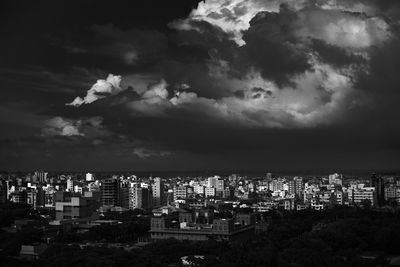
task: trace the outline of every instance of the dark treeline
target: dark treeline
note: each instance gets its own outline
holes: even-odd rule
[[[343,207],[324,211],[280,212],[272,212],[265,214],[270,224],[267,232],[259,234],[244,242],[227,242],[223,243],[214,241],[202,242],[195,242],[168,240],[152,243],[140,249],[135,249],[129,252],[121,249],[99,248],[88,248],[82,249],[76,245],[60,242],[52,244],[42,256],[40,260],[34,263],[37,266],[148,266],[179,266],[181,256],[204,255],[205,259],[194,266],[371,266],[384,265],[386,256],[400,255],[400,247],[397,242],[400,238],[400,217],[398,213],[386,212],[380,212],[368,209],[347,208]],[[125,241],[142,235],[147,231],[146,216],[139,217],[135,219],[129,219],[120,225],[95,227],[90,230],[87,235],[83,235],[79,240],[88,239],[97,240],[101,239],[113,242]],[[373,253],[377,257],[372,260],[365,260],[360,256]],[[10,265],[17,266],[25,263],[10,260]]]

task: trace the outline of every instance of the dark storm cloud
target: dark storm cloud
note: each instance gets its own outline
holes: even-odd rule
[[[397,23],[399,17],[397,2],[367,1],[317,1],[206,0],[197,6],[188,0],[182,7],[166,1],[158,2],[114,5],[92,2],[73,12],[77,5],[65,3],[64,10],[76,16],[44,15],[37,23],[38,29],[25,35],[31,44],[14,45],[22,40],[14,35],[0,47],[13,46],[0,64],[3,68],[0,78],[9,88],[2,92],[4,102],[30,103],[22,107],[14,104],[16,122],[2,116],[1,123],[14,126],[4,137],[6,142],[0,156],[2,162],[18,168],[23,166],[23,161],[43,151],[43,157],[35,161],[40,165],[56,168],[76,168],[131,169],[141,165],[143,169],[200,168],[267,168],[271,166],[286,169],[323,167],[364,168],[364,161],[372,167],[393,167],[400,154],[396,136],[400,128],[393,121],[398,120],[395,105],[400,97],[397,89],[400,81],[396,72],[400,59]],[[13,132],[27,128],[29,134],[12,139]],[[25,59],[28,64],[35,65],[35,71],[17,67]],[[3,27],[6,31],[23,31],[19,25]],[[33,114],[30,118],[26,113],[28,105]],[[50,4],[53,14],[58,11]],[[15,109],[25,111],[18,115]],[[21,123],[30,119],[33,123]]]
[[[99,54],[104,54],[119,61],[124,64],[131,65],[144,65],[153,63],[165,55],[167,48],[167,38],[164,33],[152,30],[142,30],[134,29],[126,31],[122,31],[111,24],[105,25],[94,25],[92,28],[96,35],[94,41],[99,46],[94,49],[94,53]]]
[[[303,49],[298,47],[299,41],[290,33],[293,31],[291,23],[294,19],[295,14],[282,8],[280,13],[263,12],[256,15],[250,22],[250,28],[244,33],[243,38],[246,44],[243,48],[245,54],[243,56],[244,59],[250,61],[250,64],[260,69],[263,77],[274,81],[281,85],[287,82],[293,75],[302,73],[312,67],[308,60],[308,56]]]
[[[332,45],[322,40],[315,39],[311,41],[312,43],[312,49],[317,52],[319,57],[320,57],[321,61],[328,63],[326,64],[331,64],[337,67],[342,67],[347,65],[356,64],[361,64],[366,63],[366,59],[359,55],[351,53],[344,48]]]

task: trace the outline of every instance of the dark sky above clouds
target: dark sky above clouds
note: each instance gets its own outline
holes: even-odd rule
[[[278,170],[283,171],[306,170],[389,170],[399,169],[400,157],[400,30],[400,3],[396,0],[245,0],[97,1],[37,1],[7,0],[0,3],[0,169],[9,170],[206,170]]]

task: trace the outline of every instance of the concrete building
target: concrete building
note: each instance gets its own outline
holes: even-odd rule
[[[370,183],[371,187],[374,187],[375,189],[375,195],[376,199],[374,203],[374,205],[381,206],[383,206],[385,202],[385,196],[384,198],[385,191],[384,187],[385,187],[383,178],[381,176],[374,174],[371,176]]]
[[[68,178],[67,182],[67,186],[66,190],[70,192],[74,192],[74,182],[71,177],[69,178]]]
[[[47,249],[47,245],[42,243],[35,243],[37,244],[27,245],[21,245],[20,256],[21,258],[29,260],[37,260],[43,252]]]
[[[130,195],[129,208],[132,209],[138,208],[147,210],[152,208],[153,195],[151,191],[151,190],[142,187],[137,183],[132,183],[131,187],[130,188]]]
[[[225,189],[224,184],[224,180],[222,179],[217,179],[215,183],[215,187],[217,192],[221,192]]]
[[[207,187],[216,187],[217,181],[218,181],[220,177],[219,176],[215,176],[213,177],[208,177],[207,182]]]
[[[150,233],[152,240],[156,240],[174,238],[178,240],[205,241],[210,239],[219,240],[227,240],[247,238],[251,237],[255,231],[255,221],[251,215],[241,215],[238,219],[239,221],[233,218],[227,219],[217,219],[211,218],[211,214],[209,214],[210,217],[206,220],[196,219],[196,211],[181,211],[178,216],[179,224],[174,224],[177,218],[164,215],[151,217],[151,228]]]
[[[48,180],[47,175],[48,177],[48,173],[43,171],[36,171],[34,175],[35,179],[40,183],[46,183]]]
[[[92,217],[95,212],[99,207],[99,204],[94,198],[78,197],[68,197],[63,201],[57,201],[55,206],[56,216],[56,220],[62,220],[79,219],[83,219]]]
[[[119,203],[119,182],[117,178],[115,177],[114,177],[102,180],[101,185],[101,193],[102,205],[107,206],[117,206]]]
[[[130,182],[126,180],[119,182],[118,199],[118,206],[122,207],[123,208],[129,209],[130,205]]]
[[[301,196],[304,187],[303,178],[299,177],[294,177],[293,179],[288,181],[288,190],[289,194],[298,195],[296,196]]]
[[[343,178],[343,175],[341,174],[336,173],[329,175],[329,184],[340,185],[342,185],[343,181],[342,182]]]
[[[86,173],[86,177],[85,177],[87,182],[90,182],[94,180],[93,174],[91,173]]]
[[[197,194],[204,196],[205,190],[205,186],[200,184],[196,184],[192,187],[194,188],[194,192]]]
[[[177,186],[179,187],[174,187],[174,193],[173,191],[174,197],[174,201],[178,200],[179,199],[186,199],[188,194],[188,190],[186,186]]]
[[[32,206],[35,210],[36,209],[38,201],[38,196],[37,191],[33,189],[34,190],[29,190],[27,193],[27,204]]]
[[[208,197],[215,197],[216,195],[216,188],[212,187],[206,187],[205,190],[205,195],[206,199]]]
[[[161,178],[157,177],[156,177],[152,185],[153,207],[160,207],[164,205],[165,204],[164,187],[164,183]]]
[[[373,206],[377,204],[376,192],[374,187],[363,187],[361,188],[349,189],[348,192],[349,200],[352,205],[360,205],[366,201],[369,201],[371,204]]]

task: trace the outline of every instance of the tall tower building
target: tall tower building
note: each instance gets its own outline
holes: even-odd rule
[[[74,191],[74,182],[71,177],[69,179],[68,177],[67,184],[67,191],[72,192]]]
[[[152,207],[152,199],[153,197],[150,190],[146,188],[142,188],[138,183],[132,183],[130,189],[129,208],[132,209],[138,208],[143,209],[151,209]]]
[[[374,173],[371,177],[371,186],[375,188],[377,204],[379,206],[383,206],[385,202],[384,196],[385,190],[384,181],[382,177],[375,174]]]
[[[130,206],[129,202],[130,198],[130,185],[129,181],[125,180],[120,182],[119,183],[119,195],[118,199],[119,201],[118,205],[124,208],[128,209]]]
[[[119,201],[119,186],[118,179],[115,177],[114,177],[102,180],[101,189],[101,197],[102,205],[110,206],[114,206],[118,205]]]
[[[157,177],[154,179],[154,183],[152,185],[153,207],[159,207],[163,205],[165,201],[164,200],[164,184],[161,178]]]

